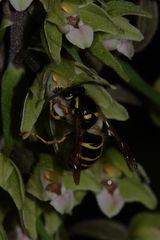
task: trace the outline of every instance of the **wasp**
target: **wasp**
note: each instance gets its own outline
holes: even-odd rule
[[[120,150],[123,154],[128,164],[131,169],[135,168],[136,166],[135,160],[131,151],[126,143],[121,138],[105,116],[103,114],[98,106],[95,102],[91,97],[87,95],[84,86],[80,85],[74,85],[65,89],[60,88],[48,99],[51,118],[58,120],[62,120],[70,122],[72,126],[72,131],[66,134],[60,138],[51,141],[47,141],[42,138],[38,135],[35,136],[41,140],[41,141],[47,144],[59,144],[66,140],[71,135],[73,139],[73,144],[69,158],[68,163],[73,173],[73,177],[75,184],[79,184],[80,180],[80,176],[81,170],[86,169],[90,167],[101,157],[104,147],[104,139],[106,135],[111,136],[114,138]],[[106,133],[104,135],[104,129],[106,129]]]

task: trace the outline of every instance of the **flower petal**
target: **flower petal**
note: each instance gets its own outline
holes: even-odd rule
[[[29,240],[29,238],[25,235],[20,227],[20,226],[17,225],[13,231],[9,232],[8,237],[8,239],[17,240]]]
[[[111,51],[114,50],[118,49],[117,48],[118,43],[119,45],[119,40],[117,39],[106,39],[103,44],[104,44],[104,47]]]
[[[91,27],[87,25],[82,25],[78,28],[74,28],[71,30],[66,34],[66,38],[73,44],[82,49],[89,48],[91,46],[93,39],[93,31]]]
[[[118,51],[130,59],[133,57],[134,53],[134,47],[132,41],[127,40],[123,39],[124,40],[120,40],[117,46],[117,51]]]
[[[120,193],[118,188],[115,190],[113,194],[109,193],[104,187],[102,190],[102,191],[97,194],[96,193],[96,198],[99,206],[102,212],[109,217],[112,217],[118,214],[124,205],[124,200]]]
[[[104,44],[104,47],[111,51],[116,50],[130,59],[133,57],[134,53],[134,49],[133,42],[129,40],[125,39],[119,39],[113,38],[111,39],[106,39],[103,44]]]
[[[66,213],[70,213],[74,205],[74,199],[73,192],[70,190],[66,190],[63,194],[59,195],[54,193],[48,192],[47,193],[49,197],[51,206],[53,206],[58,212],[62,214]]]

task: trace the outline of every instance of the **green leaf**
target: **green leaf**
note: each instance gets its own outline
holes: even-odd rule
[[[105,48],[103,44],[104,39],[104,35],[100,34],[96,34],[92,45],[90,49],[92,54],[96,57],[106,65],[110,67],[115,71],[117,72],[117,73],[123,80],[128,81],[128,76],[122,66],[118,61],[110,52],[110,51]]]
[[[151,16],[147,11],[143,10],[140,6],[128,1],[121,1],[117,0],[119,1],[110,1],[105,4],[105,8],[108,13],[109,14],[113,16],[117,16],[130,15],[134,15],[146,17],[150,18]]]
[[[40,239],[47,240],[52,240],[52,237],[50,237],[45,229],[45,228],[40,218],[38,219],[37,220],[37,230],[38,234],[40,237]]]
[[[115,37],[129,40],[137,41],[141,41],[144,38],[142,34],[139,30],[140,29],[138,29],[129,23],[129,22],[126,18],[122,17],[113,17],[112,19],[115,24],[115,25],[119,26],[119,29],[120,27],[122,33],[116,35],[118,36]]]
[[[3,189],[9,193],[15,203],[16,206],[19,210],[22,209],[23,204],[24,200],[24,188],[21,176],[19,171],[15,165],[11,162],[9,158],[8,158],[4,155],[0,153],[0,185]]]
[[[96,103],[101,109],[103,113],[103,110],[108,108],[112,102],[112,98],[104,88],[100,86],[90,84],[86,84],[88,85],[85,85],[85,87],[87,94],[88,95],[95,100]]]
[[[32,2],[34,0],[26,0],[28,1],[24,0],[9,0],[11,4],[15,9],[15,10],[19,11],[23,11],[27,9]]]
[[[58,26],[62,26],[66,25],[66,21],[64,16],[64,12],[61,10],[60,12],[60,8],[59,5],[56,9],[56,6],[53,10],[52,8],[52,11],[49,11],[46,17],[46,21],[56,25]]]
[[[52,208],[52,210],[44,213],[45,227],[46,230],[49,235],[52,235],[57,232],[62,223],[62,219],[60,218],[60,214],[59,216]]]
[[[78,52],[78,48],[77,48],[71,44],[69,44],[69,41],[67,44],[63,44],[63,45],[67,52],[73,59],[74,60],[77,62],[82,63],[82,61]]]
[[[50,8],[51,10],[53,6],[54,8],[55,1],[47,0],[40,0],[40,1],[42,4],[46,12],[50,11]],[[58,3],[58,0],[57,1]]]
[[[110,148],[106,151],[105,151],[104,155],[101,157],[108,163],[114,164],[112,165],[114,166],[123,172],[127,177],[131,177],[132,175],[132,173],[129,168],[128,165],[123,156],[119,151],[113,148]]]
[[[14,102],[13,100],[15,96],[14,95],[16,86],[17,86],[21,79],[22,78],[23,70],[22,68],[16,68],[13,64],[9,64],[6,70],[3,75],[2,79],[1,90],[1,103],[2,115],[3,131],[5,142],[5,150],[8,155],[15,141],[11,131],[13,130],[14,126],[13,127],[14,121],[13,117],[12,119],[14,104],[13,106]]]
[[[138,178],[135,177],[131,178],[125,178],[119,179],[119,185],[120,191],[126,202],[131,202],[133,201],[140,202],[150,209],[155,209],[155,208],[157,205],[157,200],[154,194],[150,188],[149,187],[149,186],[144,183],[140,182],[140,181]]]
[[[81,191],[75,191],[74,194],[74,199],[75,203],[74,201],[74,207],[80,204],[84,198],[87,194],[87,191],[83,191],[79,190]],[[93,189],[94,193],[96,189],[97,188],[98,189],[97,187],[99,186],[97,185],[95,189],[94,187],[94,191]],[[91,190],[89,189],[88,189],[89,191]]]
[[[82,5],[83,3],[86,4],[94,1],[92,0],[65,0],[64,2],[77,5]]]
[[[42,201],[47,201],[48,199],[48,198],[45,191],[44,192],[44,188],[42,184],[41,178],[41,174],[43,170],[52,170],[53,168],[53,163],[54,161],[53,156],[52,156],[48,154],[41,154],[39,157],[39,161],[35,168],[34,167],[34,171],[29,180],[27,186],[27,191],[35,197]]]
[[[95,32],[97,31],[101,31],[107,33],[114,34],[114,35],[122,33],[119,27],[113,22],[112,18],[108,15],[106,11],[97,5],[92,3],[91,3],[79,9],[79,13],[84,23],[91,26]],[[96,19],[96,21],[93,20]]]
[[[0,26],[0,31],[12,25],[13,23],[10,19],[4,16],[1,21]]]
[[[154,227],[149,227],[151,228],[143,228],[135,230],[135,231],[130,237],[131,240],[150,240],[154,239],[155,240],[159,240],[160,238],[160,231],[159,229]]]
[[[123,106],[116,102],[104,88],[100,86],[91,84],[88,84],[84,86],[88,95],[93,99],[100,108],[102,112],[106,118],[124,121],[128,119],[128,115],[127,111]]]
[[[160,228],[160,215],[159,213],[143,212],[141,213],[140,213],[136,215],[135,216],[131,221],[130,228],[132,229],[136,228],[135,229],[139,227],[141,228],[142,227],[148,227],[146,228],[154,226],[155,227]]]
[[[53,67],[53,71],[64,79],[60,84],[61,85],[64,87],[72,86],[70,85],[72,84],[75,77],[76,77],[75,68],[75,62],[67,59],[62,59],[60,64],[55,64]]]
[[[155,240],[159,240],[160,238],[160,215],[156,213],[149,213],[145,212],[137,215],[132,219],[129,230],[129,239],[134,240],[150,240],[154,239]]]
[[[99,191],[101,186],[100,185],[97,180],[96,178],[95,180],[94,174],[90,171],[92,170],[83,170],[85,171],[81,171],[81,177],[79,185],[76,185],[74,182],[72,172],[64,174],[63,179],[64,184],[67,189],[70,189],[74,191],[84,191],[89,190],[95,192]],[[81,201],[81,197],[79,200]],[[76,204],[78,203],[77,201]],[[78,198],[77,199],[78,201]]]
[[[96,71],[93,69],[89,68],[86,66],[78,62],[75,62],[75,68],[76,76],[74,80],[76,84],[77,83],[88,84],[90,81],[92,84],[96,84],[96,83],[104,86],[109,87],[114,89],[114,86],[109,83],[106,79],[104,79],[98,75]]]
[[[45,96],[47,89],[49,92],[49,86],[52,85],[53,85],[52,77],[52,73],[50,69],[49,68],[45,68],[40,74],[38,74],[32,85],[29,90],[29,91],[26,96],[23,109],[22,116],[21,125],[20,130],[23,135],[23,137],[24,139],[29,136],[32,131],[33,127],[37,120],[42,110],[45,100]]]
[[[21,213],[21,217],[22,223],[26,231],[28,236],[33,240],[36,240],[37,238],[37,232],[36,225],[37,219],[36,202],[31,196],[27,195],[26,196],[24,202],[23,208]]]
[[[155,104],[160,105],[160,94],[153,89],[149,84],[145,82],[141,76],[127,63],[119,59],[120,64],[121,64],[125,71],[128,75],[130,79],[128,83],[128,84],[142,94]]]
[[[102,110],[104,114],[107,118],[108,115],[110,119],[116,119],[114,120],[124,121],[128,120],[129,116],[127,110],[120,104],[114,100],[112,100],[112,102],[108,108],[105,108]]]
[[[45,100],[41,100],[34,98],[33,97],[31,92],[30,92],[28,93],[27,93],[24,104],[22,119],[21,126],[20,130],[24,139],[30,135],[32,131],[33,127],[37,120],[40,114],[43,107],[44,101]],[[38,101],[38,105],[37,103]]]
[[[52,58],[56,63],[60,63],[61,59],[60,52],[61,52],[62,44],[62,33],[58,30],[57,26],[47,21],[45,21],[44,24],[44,31],[46,39],[49,52]]]
[[[3,240],[7,240],[8,239],[5,231],[2,225],[0,225],[0,239]]]
[[[0,42],[1,42],[5,34],[6,28],[12,25],[13,23],[10,19],[5,16],[4,16],[1,21],[0,26]]]

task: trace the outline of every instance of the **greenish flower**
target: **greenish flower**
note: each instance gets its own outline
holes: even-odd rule
[[[60,176],[60,174],[58,177],[57,172],[55,177],[54,172],[52,177],[51,175],[52,173],[50,175],[49,171],[46,171],[41,174],[41,181],[51,206],[53,206],[58,212],[62,214],[66,213],[70,213],[74,206],[74,198],[73,191],[69,189],[66,189]],[[51,176],[51,178],[49,177]]]
[[[96,195],[96,199],[100,209],[103,213],[109,217],[112,217],[118,214],[124,205],[124,199],[120,192],[118,185],[118,182],[116,178],[114,178],[107,176],[107,174],[102,173],[102,178],[100,182],[101,187],[101,191],[97,192]]]
[[[69,42],[70,42],[74,45],[75,45],[81,49],[89,48],[91,45],[93,41],[93,30],[91,26],[87,25],[84,24],[84,23],[77,14],[71,14],[73,15],[67,14],[66,15],[66,20],[67,24],[64,26],[59,27],[61,31],[62,32],[64,33]]]
[[[107,39],[104,41],[104,45],[107,49],[111,51],[116,50],[120,53],[124,55],[130,59],[133,57],[134,53],[134,49],[133,42],[129,40],[125,39],[121,39],[111,38],[109,39]]]

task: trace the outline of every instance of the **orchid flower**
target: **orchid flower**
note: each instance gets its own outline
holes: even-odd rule
[[[62,214],[66,213],[70,213],[72,209],[74,206],[74,198],[73,191],[69,189],[66,189],[61,178],[56,176],[54,180],[50,178],[51,174],[47,174],[50,172],[48,171],[46,171],[41,174],[41,181],[49,201],[50,201],[50,205],[54,207],[58,212]]]
[[[102,212],[109,217],[112,217],[118,214],[124,205],[124,200],[119,190],[116,180],[109,179],[106,179],[102,180],[101,185],[102,183],[102,190],[96,194],[96,199],[99,206]]]
[[[93,30],[91,26],[85,24],[79,16],[78,14],[74,13],[72,7],[70,10],[70,6],[64,7],[64,3],[62,6],[62,7],[66,21],[66,25],[64,26],[59,26],[60,31],[65,34],[65,35],[69,42],[70,42],[74,45],[75,45],[81,49],[89,48],[91,45],[93,41]],[[76,11],[75,8],[74,10]]]
[[[121,39],[111,38],[110,39],[106,39],[104,42],[104,44],[105,48],[106,48],[111,51],[116,50],[120,53],[124,55],[130,59],[133,57],[134,53],[134,49],[133,42],[129,40],[125,39]]]

